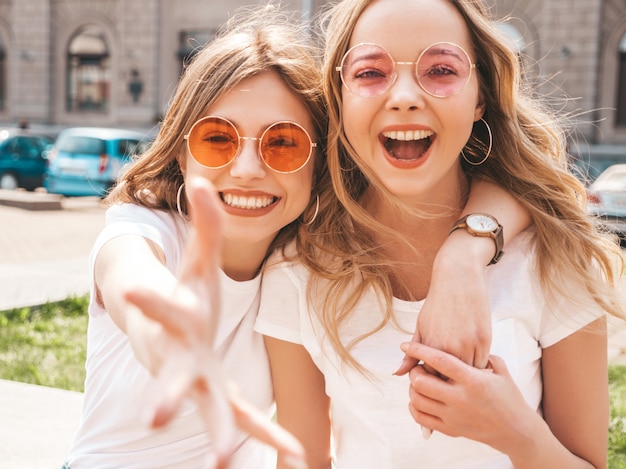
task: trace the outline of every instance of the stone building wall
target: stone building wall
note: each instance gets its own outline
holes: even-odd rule
[[[5,101],[0,103],[0,122],[16,122],[22,118],[46,124],[71,125],[75,124],[148,127],[163,113],[181,72],[181,59],[186,42],[206,40],[238,6],[251,3],[249,0],[95,0],[0,0],[0,46],[5,48]],[[581,140],[602,143],[626,143],[626,128],[614,124],[617,89],[626,85],[618,83],[619,43],[626,33],[626,0],[488,0],[496,18],[507,18],[507,24],[519,33],[531,78],[549,103],[576,117],[577,134]],[[105,112],[86,113],[67,110],[67,49],[71,39],[83,24],[94,24],[102,29],[109,49],[110,99]],[[311,16],[325,6],[326,0],[283,0],[283,5]]]

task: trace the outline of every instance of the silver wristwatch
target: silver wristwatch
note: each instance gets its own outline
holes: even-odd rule
[[[487,237],[491,237],[494,241],[496,250],[493,257],[488,265],[496,264],[504,254],[503,249],[503,228],[493,216],[482,213],[474,213],[466,215],[457,221],[449,232],[449,234],[460,228],[466,229],[472,236]]]

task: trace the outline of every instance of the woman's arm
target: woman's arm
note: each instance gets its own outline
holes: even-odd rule
[[[526,403],[511,377],[503,361],[499,357],[491,356],[491,369],[481,370],[471,367],[450,355],[417,343],[406,344],[402,347],[413,357],[422,359],[438,372],[450,378],[446,381],[426,372],[419,366],[411,370],[410,410],[413,417],[420,424],[451,436],[462,436],[488,445],[508,455],[516,469],[549,469],[559,467],[577,469],[604,468],[606,464],[608,401],[605,319],[599,319],[544,351],[542,361],[544,419]]]
[[[325,383],[323,375],[318,369],[303,346],[265,336],[265,341],[271,365],[272,377],[277,408],[277,420],[280,425],[296,437],[303,445],[306,450],[308,469],[331,469],[330,432],[330,404],[329,399],[325,392]],[[286,468],[279,460],[278,469]]]
[[[413,340],[447,352],[458,357],[466,363],[483,369],[487,364],[491,342],[491,319],[489,303],[483,273],[495,254],[493,238],[473,236],[464,229],[458,229],[449,235],[436,256],[428,294],[419,316]],[[469,199],[461,215],[479,212],[490,214],[496,218],[503,227],[505,251],[507,243],[531,223],[528,211],[510,194],[495,184],[475,179],[472,183]],[[401,375],[409,371],[417,363],[405,355],[401,366],[397,373]]]
[[[607,339],[606,319],[601,318],[559,342],[543,350],[542,363],[543,384],[544,388],[543,401],[544,418],[555,436],[569,451],[592,464],[596,468],[606,468],[609,410]]]
[[[174,275],[163,265],[163,253],[155,244],[145,238],[135,235],[125,235],[113,239],[105,244],[97,255],[94,272],[96,293],[98,299],[116,324],[128,337],[137,358],[153,375],[157,373],[162,359],[162,347],[158,345],[162,341],[162,326],[143,315],[139,310],[127,301],[126,296],[129,292],[136,290],[144,290],[156,292],[172,292],[176,281]]]

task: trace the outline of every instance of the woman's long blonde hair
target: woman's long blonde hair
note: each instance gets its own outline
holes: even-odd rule
[[[541,107],[540,102],[522,82],[522,72],[518,58],[497,30],[482,0],[450,0],[466,21],[478,66],[480,91],[485,101],[485,118],[493,131],[493,147],[491,155],[482,166],[464,168],[469,175],[489,180],[513,194],[530,213],[534,224],[538,269],[544,293],[550,302],[567,293],[563,279],[575,279],[603,309],[616,316],[624,317],[621,301],[614,285],[621,277],[621,255],[616,243],[601,232],[585,211],[585,188],[568,170],[565,149],[565,135],[554,112]],[[336,69],[348,47],[354,27],[363,10],[376,0],[343,0],[327,13],[325,19],[324,92],[327,100],[329,116],[329,131],[327,147],[328,168],[333,182],[322,188],[320,214],[312,225],[300,228],[299,249],[306,265],[314,273],[308,295],[319,303],[317,313],[334,348],[350,365],[361,368],[349,353],[352,346],[394,320],[391,307],[392,291],[389,276],[393,263],[360,226],[388,238],[403,239],[401,235],[380,223],[364,210],[359,201],[366,190],[373,190],[403,210],[407,210],[360,163],[343,130],[343,118],[341,114],[342,85]],[[377,328],[347,344],[341,341],[339,330],[361,298],[373,289],[380,300],[384,313]],[[464,153],[480,153],[480,144],[471,136],[464,149]]]
[[[264,6],[242,8],[236,12],[209,43],[200,49],[186,68],[162,122],[159,133],[150,148],[135,160],[106,199],[110,203],[133,203],[156,209],[177,212],[177,191],[183,183],[180,158],[184,156],[183,147],[184,137],[196,121],[204,116],[213,103],[243,80],[271,70],[277,72],[287,86],[301,99],[311,116],[317,142],[315,179],[322,179],[326,173],[325,150],[327,119],[321,88],[320,52],[306,24],[270,3]],[[299,223],[295,221],[282,229],[268,252],[294,238]],[[303,216],[308,220],[315,209],[315,202],[309,204]],[[181,196],[181,212],[187,213],[185,198]]]

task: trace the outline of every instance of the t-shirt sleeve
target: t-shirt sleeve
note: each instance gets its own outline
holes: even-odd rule
[[[261,298],[259,313],[255,325],[255,330],[264,335],[292,343],[302,344],[300,323],[301,319],[302,307],[305,301],[305,289],[291,268],[292,264],[287,262],[273,263],[271,258],[268,263],[270,267],[265,268],[262,279]]]
[[[606,315],[606,313],[592,298],[585,288],[579,285],[573,285],[563,290],[568,294],[561,295],[556,301],[544,303],[544,310],[542,315],[540,336],[539,341],[542,348],[546,348],[553,345],[588,325],[592,322]]]
[[[172,273],[177,271],[180,255],[180,238],[185,234],[183,230],[169,214],[163,213],[133,204],[114,205],[107,209],[105,226],[96,239],[89,256],[89,270],[92,274],[90,279],[91,305],[89,312],[94,316],[106,312],[95,302],[95,280],[93,274],[97,256],[104,245],[108,242],[120,236],[129,235],[141,236],[152,241],[163,250],[167,267]]]

